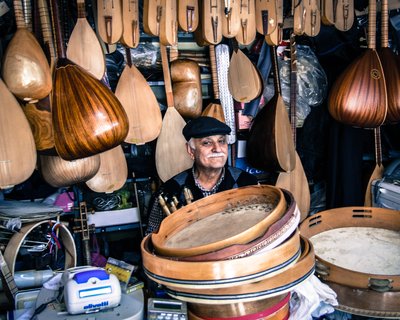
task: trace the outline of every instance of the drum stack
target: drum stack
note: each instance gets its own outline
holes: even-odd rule
[[[289,306],[290,290],[313,275],[315,260],[313,247],[307,239],[300,236],[297,228],[300,218],[300,214],[292,195],[287,191],[268,185],[244,187],[223,192],[204,198],[179,209],[163,220],[158,232],[145,237],[141,245],[144,270],[149,278],[164,286],[171,297],[188,302],[190,319],[230,319],[245,316],[250,316],[255,319],[287,319],[289,315]]]
[[[350,313],[363,316],[400,319],[400,211],[371,207],[344,207],[321,212],[304,220],[300,227],[301,234],[313,243],[315,250],[316,264],[315,268],[317,276],[326,283],[336,292],[339,305],[337,309]]]

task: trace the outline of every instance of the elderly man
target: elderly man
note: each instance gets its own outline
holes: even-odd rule
[[[186,204],[185,194],[184,190],[190,190],[194,201],[218,192],[249,185],[257,184],[257,179],[252,175],[237,168],[231,167],[226,164],[228,156],[228,145],[226,141],[226,135],[230,133],[230,127],[214,118],[203,116],[190,121],[186,125],[183,129],[183,134],[187,142],[187,151],[194,162],[193,167],[180,173],[167,181],[160,188],[153,196],[149,208],[149,219],[146,234],[157,231],[165,215],[158,200],[158,196],[162,194],[170,200],[174,197],[180,204]]]

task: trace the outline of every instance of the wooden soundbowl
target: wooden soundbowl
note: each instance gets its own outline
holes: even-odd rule
[[[400,223],[400,211],[381,208],[367,207],[343,207],[320,212],[308,218],[301,223],[300,230],[302,236],[309,238],[315,247],[316,257],[316,274],[323,280],[354,288],[371,289],[381,292],[390,291],[400,291],[400,278],[398,258],[400,254],[399,237]]]
[[[276,187],[267,185],[257,185],[244,187],[221,192],[196,201],[176,211],[161,222],[158,233],[153,234],[152,241],[158,255],[173,257],[184,257],[204,254],[236,244],[245,244],[263,235],[271,224],[275,222],[281,217],[287,206],[282,190]]]
[[[298,226],[300,219],[300,213],[292,194],[288,191],[282,189],[288,206],[287,210],[283,212],[281,217],[269,227],[263,235],[245,244],[235,244],[222,249],[199,255],[186,257],[173,257],[174,260],[191,261],[214,261],[228,259],[235,259],[259,253],[259,252],[272,249],[284,242],[287,238],[291,236]]]

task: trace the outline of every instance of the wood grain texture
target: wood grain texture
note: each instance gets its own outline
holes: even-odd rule
[[[126,47],[134,48],[138,46],[140,41],[139,18],[139,0],[122,0],[122,8],[123,28],[123,32],[120,40]]]
[[[77,65],[66,59],[58,59],[57,65],[54,78],[54,88],[52,94],[52,115],[54,131],[55,146],[58,153],[64,160],[73,160],[90,156],[110,149],[122,143],[127,135],[129,125],[127,115],[121,104],[112,92],[103,84],[93,76]]]
[[[254,40],[256,36],[257,30],[256,32],[255,13],[255,2],[253,1],[246,2],[240,1],[239,15],[240,23],[240,28],[235,38],[239,44],[243,45],[247,45],[251,44]]]
[[[177,33],[178,29],[177,12],[177,0],[162,0],[162,10],[163,10],[160,21],[160,26],[159,39],[161,44],[169,46],[173,46],[177,45],[178,38]]]
[[[40,155],[40,170],[45,181],[52,186],[57,188],[70,186],[79,183],[84,182],[93,177],[98,171],[100,167],[100,156],[96,155],[85,158],[70,161],[64,160],[58,156],[54,156]]]
[[[116,96],[121,103],[127,115],[129,124],[128,134],[124,140],[125,142],[135,144],[143,144],[152,141],[157,138],[160,133],[162,124],[162,117],[159,105],[154,93],[145,79],[138,69],[134,65],[130,66],[127,63],[118,81],[115,93]]]
[[[230,1],[224,1],[225,5],[223,6],[222,23],[222,33],[225,38],[231,38],[235,37],[238,33],[240,29],[240,23],[239,12],[240,8],[241,0],[232,0]]]
[[[34,138],[28,122],[19,104],[13,95],[6,86],[4,82],[0,79],[0,167],[0,189],[11,187],[28,179],[35,169],[37,159]]]
[[[201,8],[202,12],[201,17],[201,32],[202,38],[206,43],[215,45],[222,41],[222,25],[221,21],[223,12],[222,1],[202,1],[202,5]]]
[[[267,0],[265,1],[255,1],[255,9],[256,13],[255,17],[256,25],[257,32],[265,36],[266,35],[272,33],[275,29],[277,25],[277,0]]]
[[[357,127],[368,128],[375,128],[383,124],[386,118],[388,105],[387,97],[386,84],[383,68],[379,57],[375,49],[376,45],[376,0],[369,0],[368,25],[368,48],[364,53],[345,69],[345,70],[336,80],[332,87],[328,101],[328,109],[333,118],[340,122]]]
[[[17,30],[7,47],[3,57],[2,70],[2,76],[4,81],[11,92],[19,98],[26,101],[36,101],[45,97],[52,91],[52,79],[48,62],[46,57],[40,45],[34,35],[25,27],[25,23],[23,19],[22,4],[20,0],[14,0],[14,7],[17,23]]]
[[[179,26],[183,31],[188,32],[194,32],[198,28],[199,24],[199,0],[178,0],[178,22]]]
[[[364,53],[345,70],[337,79],[332,87],[328,101],[328,105],[329,111],[333,118],[340,122],[356,127],[369,128],[374,128],[383,124],[385,120],[387,111],[387,99],[386,86],[383,69],[379,58],[376,51],[372,49],[368,49]]]
[[[67,58],[83,68],[94,76],[99,80],[103,78],[106,67],[104,54],[100,43],[94,31],[89,24],[86,18],[84,1],[78,0],[78,18],[68,42],[68,46],[66,52]]]
[[[29,123],[34,137],[36,148],[39,151],[50,149],[54,147],[54,141],[52,125],[52,117],[50,111],[38,109],[36,105],[32,104],[27,104],[22,108]]]
[[[254,65],[244,53],[239,49],[233,52],[231,57],[228,75],[228,82],[229,90],[235,100],[241,102],[248,102],[260,95],[263,86],[261,78],[258,71]]]
[[[114,148],[104,152],[100,154],[100,167],[96,174],[90,179],[86,181],[86,185],[94,192],[102,192],[109,193],[113,192],[122,188],[126,181],[128,177],[128,169],[126,159],[121,145]]]
[[[143,0],[143,28],[146,34],[155,36],[159,36],[160,28],[160,23],[161,17],[163,13],[162,6],[162,0]]]
[[[97,17],[98,21],[97,26],[98,32],[101,38],[105,43],[110,44],[114,44],[119,41],[122,35],[123,30],[122,19],[122,6],[120,0],[97,0]]]

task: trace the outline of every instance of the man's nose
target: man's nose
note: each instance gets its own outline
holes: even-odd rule
[[[215,142],[213,142],[213,151],[217,151],[218,152],[222,150],[221,147],[220,143],[217,141]]]

